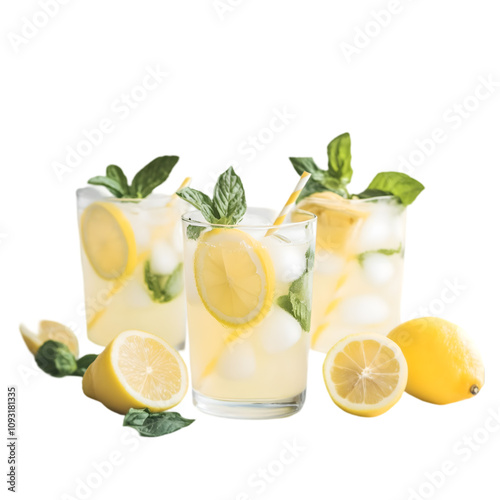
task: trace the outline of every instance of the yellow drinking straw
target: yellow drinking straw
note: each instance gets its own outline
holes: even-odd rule
[[[297,199],[309,178],[311,174],[308,172],[304,171],[301,176],[293,192],[284,206],[279,215],[274,222],[273,226],[277,226],[281,225],[290,211],[293,205]],[[267,231],[266,236],[273,234],[278,228],[274,227]]]
[[[170,201],[167,204],[168,207],[174,206],[179,198],[177,194],[176,193],[182,189],[189,186],[191,182],[192,178],[190,177],[186,177],[182,183],[172,196]]]

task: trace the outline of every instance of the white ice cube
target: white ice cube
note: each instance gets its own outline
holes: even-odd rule
[[[254,373],[256,368],[256,358],[252,346],[247,343],[239,343],[237,339],[233,344],[228,345],[221,357],[217,365],[217,372],[224,378],[237,380],[251,377]]]
[[[315,271],[321,274],[328,275],[336,275],[340,274],[343,270],[346,262],[344,257],[340,255],[333,252],[325,251],[316,251],[315,262]]]
[[[378,253],[371,253],[364,256],[362,263],[363,272],[368,282],[376,286],[381,286],[389,282],[394,275],[395,274],[394,257],[393,257]]]
[[[302,335],[302,329],[299,323],[288,313],[279,307],[275,307],[258,327],[258,334],[265,350],[270,353],[277,353],[288,349],[297,343],[300,339]]]
[[[307,250],[304,246],[298,246],[287,243],[278,238],[273,235],[266,238],[264,243],[269,253],[274,266],[276,281],[287,283],[294,281],[302,275],[306,268],[306,259],[305,254]]]
[[[94,202],[103,200],[107,195],[97,188],[91,187],[86,187],[77,190],[77,194],[78,208],[81,210],[85,209],[87,206]]]
[[[172,273],[179,263],[179,258],[177,252],[165,241],[159,241],[152,246],[150,259],[151,265],[151,271],[156,274],[168,275]]]
[[[389,307],[385,300],[377,295],[373,294],[364,294],[344,299],[339,306],[339,312],[344,323],[355,325],[368,325],[380,323],[384,321],[388,318],[390,311]]]

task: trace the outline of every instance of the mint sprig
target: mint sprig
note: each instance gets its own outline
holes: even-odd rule
[[[353,172],[351,164],[351,142],[349,133],[344,133],[332,140],[327,146],[328,162],[328,169],[324,170],[319,168],[312,158],[289,158],[296,172],[301,176],[304,171],[310,172],[311,176],[298,198],[297,202],[317,192],[330,191],[348,199],[357,198],[370,198],[390,195],[395,197],[405,206],[410,205],[417,197],[424,188],[422,184],[404,173],[394,172],[384,172],[377,174],[366,190],[357,195],[349,194],[347,187],[351,180]]]
[[[50,340],[43,343],[38,350],[35,356],[35,360],[40,369],[52,376],[59,378],[66,376],[83,376],[89,365],[96,359],[97,355],[91,354],[86,355],[77,360],[65,344],[55,341]]]
[[[123,426],[131,427],[138,431],[141,436],[146,437],[156,437],[168,434],[190,425],[195,421],[191,419],[186,419],[176,412],[170,412],[154,413],[147,409],[133,409],[132,407],[124,417]]]
[[[300,277],[291,283],[288,294],[278,297],[276,301],[277,305],[294,317],[299,323],[304,331],[309,332],[311,323],[311,311],[312,307],[311,300],[311,290],[310,292],[312,272],[314,261],[314,250],[310,247],[306,253],[306,269]]]
[[[233,168],[229,167],[225,172],[220,175],[214,188],[213,198],[198,190],[188,187],[182,189],[177,192],[177,195],[192,205],[201,212],[206,221],[213,224],[234,225],[241,221],[245,213],[247,208],[244,188],[240,177],[235,173]],[[189,225],[187,229],[187,236],[191,239],[197,239],[203,230],[204,226]]]
[[[158,303],[166,303],[172,300],[182,292],[183,288],[183,280],[182,276],[183,264],[179,263],[170,275],[157,274],[152,272],[149,259],[144,266],[144,279],[152,300]]]
[[[157,158],[148,164],[137,173],[134,177],[131,184],[129,186],[127,178],[122,169],[116,165],[108,165],[105,176],[95,176],[88,180],[88,184],[104,186],[117,198],[122,198],[141,199],[146,197],[157,187],[166,181],[179,159],[177,156],[163,156]]]

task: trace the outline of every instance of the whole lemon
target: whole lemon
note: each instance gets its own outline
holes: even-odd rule
[[[400,325],[391,331],[388,336],[392,340],[400,347],[406,359],[408,366],[408,379],[406,392],[422,400],[436,404],[446,404],[466,399],[476,395],[484,384],[484,367],[480,355],[471,341],[460,327],[443,319],[432,317],[427,317],[411,320]]]

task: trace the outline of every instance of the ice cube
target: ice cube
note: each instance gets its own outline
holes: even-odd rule
[[[359,235],[357,242],[358,252],[361,253],[367,251],[383,249],[398,249],[404,237],[404,216],[401,212],[401,207],[383,202],[373,203],[372,213],[368,217],[361,226]]]
[[[142,210],[146,209],[150,209],[161,208],[165,207],[171,198],[169,195],[158,193],[153,193],[148,196],[140,201],[139,205]]]
[[[390,311],[389,307],[385,300],[379,296],[374,294],[364,294],[344,299],[339,305],[339,312],[344,323],[355,325],[368,325],[380,323],[384,321],[388,318]]]
[[[217,371],[222,377],[235,380],[249,378],[254,374],[256,367],[256,361],[255,354],[251,345],[247,343],[238,343],[237,339],[233,344],[228,345],[221,356],[217,365]]]
[[[278,237],[274,235],[268,237],[263,241],[268,251],[274,266],[276,282],[288,283],[294,281],[302,275],[306,268],[306,259],[305,254],[307,250],[304,246],[298,246],[287,243],[283,241]]]
[[[94,202],[102,200],[106,197],[106,194],[97,188],[91,187],[86,187],[77,190],[77,198],[78,208],[81,210],[85,209],[87,206]]]
[[[172,273],[179,263],[179,258],[177,252],[165,241],[160,241],[153,244],[151,251],[151,255],[150,259],[151,265],[151,271],[156,274],[167,275]]]
[[[284,351],[296,344],[300,339],[302,335],[302,329],[299,323],[288,313],[279,307],[275,307],[258,327],[258,334],[265,350],[270,353],[276,353]]]
[[[393,261],[394,257],[389,256],[378,253],[370,253],[365,255],[362,262],[362,266],[364,274],[369,283],[375,286],[381,286],[389,282],[395,273],[395,267]]]
[[[152,300],[143,284],[137,281],[133,280],[126,284],[122,291],[120,292],[123,298],[124,303],[129,307],[134,308],[144,308],[152,305]]]
[[[330,275],[336,275],[340,274],[343,270],[346,262],[344,257],[336,253],[328,251],[320,250],[316,251],[315,260],[315,271],[321,274]]]
[[[244,231],[251,236],[259,241],[263,240],[268,230],[268,227],[273,223],[270,219],[264,215],[260,214],[246,213],[243,218],[238,224],[244,227]]]

